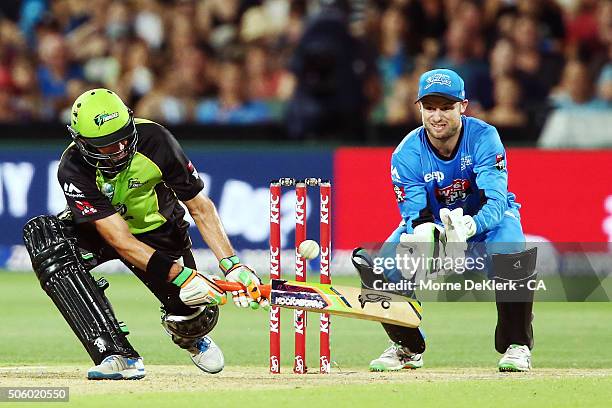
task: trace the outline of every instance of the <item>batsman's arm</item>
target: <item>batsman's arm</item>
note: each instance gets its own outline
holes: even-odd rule
[[[207,197],[200,193],[191,199],[184,202],[198,229],[204,240],[219,261],[219,265],[227,280],[244,284],[232,292],[232,297],[235,304],[240,307],[250,307],[255,309],[261,306],[267,309],[267,299],[260,293],[258,285],[262,282],[253,270],[242,264],[236,255],[222,224],[214,203]]]
[[[193,198],[184,202],[184,203],[195,222],[198,229],[202,237],[208,246],[213,252],[218,260],[232,256],[235,252],[223,227],[214,203],[207,197],[200,193]]]
[[[114,248],[121,257],[139,269],[146,270],[148,262],[155,251],[154,249],[138,240],[132,235],[126,222],[117,212],[107,217],[93,221],[98,232],[106,242]]]
[[[96,227],[101,236],[118,252],[121,257],[139,269],[145,271],[153,278],[165,280],[180,287],[179,297],[186,305],[197,306],[204,304],[225,304],[225,292],[220,292],[218,287],[203,275],[189,268],[185,268],[171,259],[136,239],[131,233],[126,222],[117,213],[113,215],[94,221]]]

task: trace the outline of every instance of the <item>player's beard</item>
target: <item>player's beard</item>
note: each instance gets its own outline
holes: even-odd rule
[[[446,122],[444,128],[440,130],[435,129],[431,123],[425,122],[424,125],[425,128],[429,137],[437,140],[443,142],[453,138],[458,135],[460,128],[461,121],[457,123]]]

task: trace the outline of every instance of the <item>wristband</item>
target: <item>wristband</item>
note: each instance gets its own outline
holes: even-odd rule
[[[183,267],[181,272],[173,279],[171,283],[179,287],[181,287],[188,281],[189,281],[193,274],[195,276],[195,272],[191,269],[187,267]]]
[[[156,250],[148,261],[146,269],[147,274],[151,276],[163,278],[163,280],[166,280],[171,268],[175,262],[170,258],[166,255]]]
[[[241,263],[237,255],[233,255],[228,257],[224,258],[219,261],[219,266],[223,273],[226,274],[230,272],[232,270],[241,265]]]

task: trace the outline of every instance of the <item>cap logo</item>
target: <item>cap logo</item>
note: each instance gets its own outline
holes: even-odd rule
[[[111,120],[119,117],[119,112],[115,112],[110,114],[105,113],[99,114],[94,117],[94,122],[98,127],[99,128],[105,123]]]
[[[445,85],[446,86],[450,87],[452,86],[452,82],[450,76],[446,74],[436,73],[426,79],[427,85],[423,89],[427,89],[435,84]]]

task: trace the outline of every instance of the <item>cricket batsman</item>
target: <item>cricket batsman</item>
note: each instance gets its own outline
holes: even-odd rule
[[[95,364],[87,372],[88,379],[130,380],[143,378],[146,374],[142,358],[129,342],[125,324],[117,319],[104,290],[109,285],[103,278],[95,282],[88,270],[111,259],[120,259],[162,303],[162,325],[175,344],[186,351],[195,365],[205,373],[219,373],[224,367],[224,356],[209,335],[217,323],[220,305],[226,303],[226,294],[206,275],[196,270],[184,209],[179,202],[185,205],[203,238],[218,260],[227,281],[240,282],[250,292],[238,291],[232,293],[235,305],[246,308],[267,307],[267,301],[255,286],[261,281],[253,270],[240,262],[225,233],[213,202],[202,193],[203,183],[194,167],[170,132],[156,122],[132,117],[133,113],[112,90],[94,89],[81,94],[74,102],[68,127],[72,142],[62,155],[57,176],[67,202],[67,209],[58,216],[43,215],[33,218],[24,226],[24,240],[41,286],[54,303]]]
[[[417,102],[421,113],[422,125],[408,134],[394,151],[391,161],[391,179],[403,221],[387,240],[388,243],[411,242],[434,240],[447,248],[480,244],[485,250],[489,276],[511,280],[520,280],[534,275],[536,250],[525,251],[525,239],[520,222],[519,205],[515,200],[515,195],[508,191],[508,175],[505,150],[496,128],[478,119],[464,116],[468,104],[462,78],[454,71],[447,69],[435,69],[420,76]],[[495,330],[495,348],[502,356],[498,364],[499,371],[528,371],[531,367],[531,350],[533,346],[532,315],[533,293],[525,293],[517,299],[500,290],[496,291],[497,323]],[[422,367],[426,341],[421,330],[383,324],[392,344],[381,356],[370,363],[370,371],[386,371]],[[364,260],[363,252],[358,249],[353,254],[353,263],[359,268],[359,259]],[[394,280],[397,270],[389,270],[384,272],[387,280]]]

